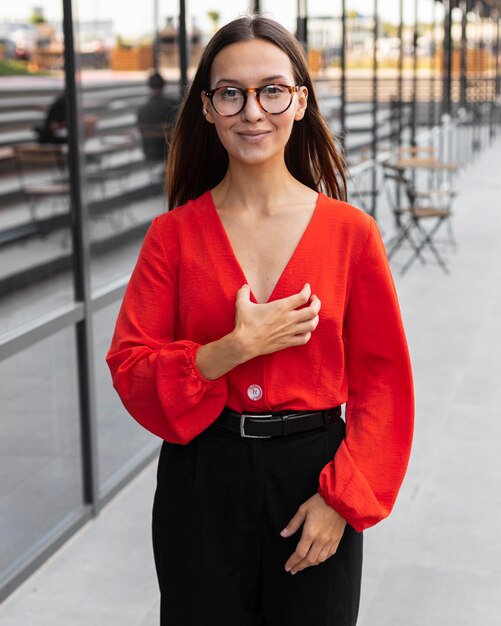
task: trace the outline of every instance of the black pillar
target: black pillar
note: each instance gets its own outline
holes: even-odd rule
[[[372,93],[372,156],[374,163],[372,178],[372,197],[371,214],[374,218],[376,213],[377,189],[377,174],[376,161],[378,150],[378,69],[377,46],[379,25],[378,14],[378,0],[374,0],[374,20],[373,43],[373,70]]]
[[[475,13],[474,42],[473,52],[474,52],[471,76],[472,78],[472,87],[471,92],[470,105],[473,110],[472,139],[472,152],[475,153],[481,149],[481,128],[482,122],[480,112],[480,104],[482,100],[481,91],[481,77],[479,70],[481,43],[481,33],[479,27],[480,19],[480,13],[478,5],[473,4],[472,9]]]
[[[495,61],[495,69],[494,90],[492,110],[492,122],[493,124],[492,131],[494,135],[498,132],[497,126],[500,121],[499,113],[500,83],[500,70],[499,66],[500,44],[500,24],[501,18],[498,13],[495,14],[496,26],[496,38],[494,47]]]
[[[301,43],[306,51],[307,50],[308,44],[307,11],[307,0],[297,0],[297,38]]]
[[[486,69],[483,63],[484,55],[486,48],[486,43],[484,37],[485,33],[484,31],[485,17],[483,11],[483,6],[481,6],[479,12],[478,42],[479,50],[479,68],[478,75],[482,82],[482,93],[481,102],[485,101],[486,97],[485,81],[486,77]]]
[[[179,14],[178,37],[180,72],[180,95],[183,97],[188,84],[188,40],[186,26],[186,0],[179,0]]]
[[[159,54],[159,45],[158,22],[159,16],[158,5],[158,0],[154,0],[153,9],[153,34],[152,61],[152,65],[155,72],[158,72],[159,68],[159,62],[158,58]]]
[[[500,69],[499,58],[501,50],[500,49],[500,31],[501,17],[497,15],[496,20],[496,32],[495,55],[495,94],[497,98],[500,94],[501,87],[500,74]]]
[[[259,14],[261,11],[260,0],[251,0],[249,8],[250,8],[250,12],[254,14]]]
[[[452,0],[443,0],[445,13],[444,22],[443,64],[442,73],[443,81],[442,108],[442,113],[450,115],[452,110],[452,60],[453,54],[452,43]]]
[[[479,37],[478,41],[479,49],[479,69],[478,73],[479,93],[479,99],[480,149],[484,148],[483,147],[484,128],[487,122],[486,117],[488,97],[489,78],[487,73],[487,69],[484,64],[484,55],[487,49],[485,38],[485,9],[484,5],[479,5]]]
[[[398,72],[398,79],[397,83],[398,87],[398,97],[397,108],[398,120],[397,143],[400,148],[402,143],[403,123],[403,74],[404,52],[403,36],[404,8],[403,0],[399,0],[399,25],[398,29],[399,47]]]
[[[87,206],[83,199],[83,191],[81,174],[84,170],[83,151],[79,89],[80,81],[79,69],[75,49],[74,24],[71,0],[63,0],[64,62],[68,141],[68,165],[70,189],[70,208],[73,252],[73,269],[75,300],[82,304],[84,314],[82,320],[76,324],[76,343],[78,363],[78,375],[83,481],[83,498],[85,503],[91,505],[94,513],[98,511],[97,457],[94,381],[91,373],[94,369],[92,331],[92,318],[90,304],[90,244],[88,231],[89,221]]]
[[[462,108],[466,108],[467,104],[467,70],[468,72],[467,63],[467,9],[468,9],[466,0],[461,0],[460,7],[462,12],[461,23],[461,36],[460,59],[460,104]]]
[[[432,23],[432,34],[431,45],[430,82],[430,103],[429,126],[431,128],[435,125],[436,111],[436,58],[437,54],[436,35],[436,9],[437,1],[433,0]]]
[[[417,65],[418,57],[417,53],[418,41],[418,0],[414,0],[414,18],[413,41],[413,76],[412,83],[413,87],[412,96],[412,111],[411,134],[411,138],[410,142],[411,146],[415,146],[416,144],[417,111]]]
[[[345,136],[346,128],[346,0],[342,0],[341,29],[342,38],[341,43],[341,82],[340,89],[341,93],[340,116],[341,137],[340,140],[344,150],[346,146]]]

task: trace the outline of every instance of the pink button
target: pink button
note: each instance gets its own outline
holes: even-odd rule
[[[248,396],[251,400],[256,401],[260,400],[262,398],[263,394],[262,388],[258,385],[257,384],[253,384],[248,387],[247,392]]]

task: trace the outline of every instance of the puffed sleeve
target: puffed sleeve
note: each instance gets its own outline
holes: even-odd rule
[[[178,288],[176,273],[169,268],[168,248],[169,242],[161,239],[155,218],[146,236],[122,302],[110,348],[106,358],[113,380],[113,384],[128,412],[144,427],[161,438],[173,443],[186,444],[208,427],[224,408],[227,396],[226,376],[214,380],[205,379],[196,366],[196,353],[201,344],[188,340],[174,340]]]
[[[409,354],[396,293],[383,243],[374,220],[370,217],[370,231],[354,273],[345,314],[344,337],[348,387],[348,400],[346,404],[346,436],[331,462],[324,467],[320,475],[319,493],[349,524],[359,531],[366,529],[389,515],[394,504],[408,464],[413,430],[414,408],[413,384]]]

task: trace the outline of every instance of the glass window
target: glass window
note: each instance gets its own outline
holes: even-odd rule
[[[5,578],[14,565],[24,559],[34,547],[43,543],[46,536],[82,506],[82,472],[74,328],[70,327],[1,362],[0,367],[0,396],[2,400],[2,418],[0,422],[0,536],[4,538],[0,543],[0,578]]]
[[[93,291],[103,288],[112,281],[128,276],[134,264],[140,244],[153,217],[165,210],[163,187],[168,134],[179,100],[178,82],[163,67],[158,68],[162,76],[149,85],[148,80],[155,64],[155,25],[154,2],[146,3],[139,14],[134,3],[123,3],[117,12],[115,2],[105,0],[99,3],[80,3],[78,7],[78,43],[82,68],[81,76],[84,170],[82,174],[89,217],[89,232],[91,243],[91,287]]]
[[[98,456],[99,482],[101,491],[106,492],[109,486],[113,486],[117,476],[132,459],[147,455],[158,447],[160,440],[140,426],[126,411],[113,387],[109,370],[105,361],[105,357],[109,347],[120,303],[117,302],[95,313],[93,318],[94,346],[97,413],[98,417]]]
[[[67,165],[66,109],[63,95],[64,79],[62,74],[64,45],[62,26],[62,2],[36,2],[36,9],[24,3],[11,3],[0,25],[0,55],[2,90],[0,101],[0,314],[4,333],[73,300],[74,296],[70,270],[72,250],[68,227],[70,220],[70,204]]]

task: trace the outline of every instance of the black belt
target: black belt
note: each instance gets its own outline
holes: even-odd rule
[[[267,438],[277,436],[285,436],[317,429],[327,429],[330,424],[341,417],[341,407],[337,406],[333,408],[319,411],[307,411],[301,412],[295,411],[264,414],[238,413],[226,407],[214,423],[216,425],[240,434],[243,438]]]

